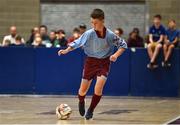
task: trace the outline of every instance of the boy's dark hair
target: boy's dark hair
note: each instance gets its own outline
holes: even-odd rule
[[[6,38],[5,43],[10,44],[11,42],[11,41],[7,39]]]
[[[87,28],[85,24],[83,23],[79,25],[79,28],[82,29],[86,29]]]
[[[123,34],[124,32],[122,28],[118,28],[115,30],[119,31],[120,34]]]
[[[15,40],[17,40],[21,41],[22,37],[19,35],[18,34],[15,38]]]
[[[160,14],[158,14],[153,17],[156,18],[157,18],[161,20],[162,18]]]
[[[90,18],[97,19],[103,20],[105,17],[103,10],[99,9],[94,9],[91,14],[90,16],[92,17]]]
[[[56,33],[56,31],[55,30],[51,30],[51,34],[53,32],[55,35]]]
[[[75,27],[73,30],[73,32],[79,33],[80,32],[79,28]]]
[[[134,32],[138,34],[139,36],[139,31],[140,33],[139,28],[133,28],[133,31],[131,32]]]
[[[65,31],[62,29],[60,29],[56,32],[60,33],[65,34]]]
[[[177,22],[173,19],[170,19],[169,22],[171,22],[175,23]]]
[[[45,28],[47,32],[48,29],[46,25],[40,25],[39,29],[40,28]]]

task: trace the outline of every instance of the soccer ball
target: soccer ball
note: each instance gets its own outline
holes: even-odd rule
[[[71,113],[72,113],[72,109],[66,104],[59,104],[61,105],[57,106],[56,111],[57,118],[60,120],[65,120],[69,118]]]

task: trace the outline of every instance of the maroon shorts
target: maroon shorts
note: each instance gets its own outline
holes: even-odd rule
[[[111,63],[109,57],[102,59],[100,59],[92,57],[87,57],[85,61],[83,72],[83,79],[85,79],[90,80],[102,75],[106,77],[108,76],[110,69],[110,65]]]

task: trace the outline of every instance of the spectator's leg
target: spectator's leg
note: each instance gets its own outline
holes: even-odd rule
[[[147,47],[148,54],[150,59],[151,60],[153,56],[153,44],[151,43],[149,43]]]
[[[173,44],[169,46],[168,49],[167,53],[165,57],[165,58],[166,63],[169,59],[171,55],[173,50],[175,47]]]
[[[161,48],[162,48],[162,45],[161,44],[157,44],[155,48],[155,50],[151,59],[151,63],[154,63],[159,53]]]

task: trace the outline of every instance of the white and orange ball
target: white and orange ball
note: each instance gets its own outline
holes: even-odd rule
[[[66,104],[59,104],[61,105],[57,106],[56,111],[57,118],[60,120],[68,120],[66,119],[70,118],[71,112],[72,114],[72,109],[70,108],[71,107]]]

